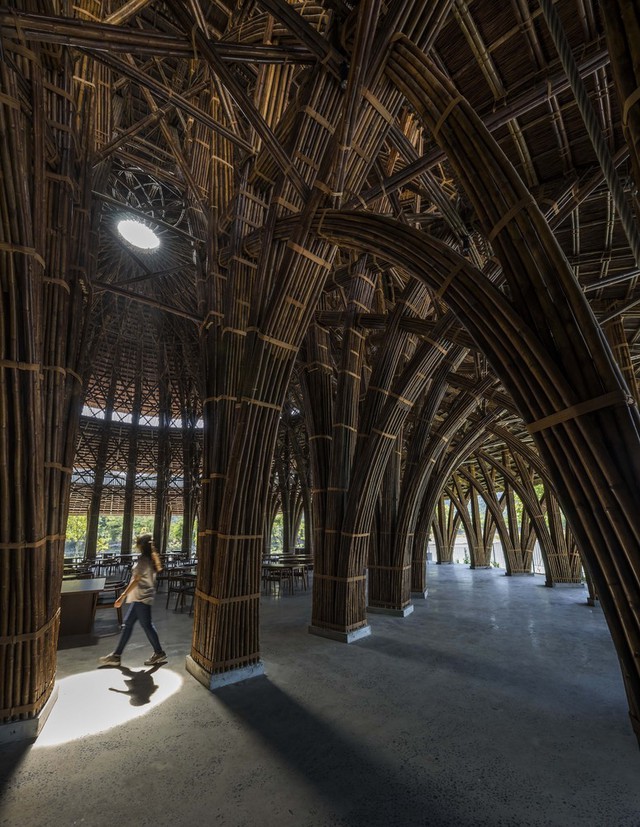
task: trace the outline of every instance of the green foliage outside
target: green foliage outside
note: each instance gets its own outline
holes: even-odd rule
[[[107,516],[100,516],[98,526],[97,549],[98,553],[109,551],[119,552],[121,546],[123,523],[123,517]],[[65,547],[65,556],[82,556],[84,552],[87,529],[87,517],[82,515],[70,515],[67,524]],[[174,516],[171,520],[169,531],[167,547],[167,551],[177,551],[181,549],[182,542],[183,516]],[[152,515],[134,517],[133,523],[132,538],[144,533],[152,533],[154,520]],[[197,532],[197,523],[192,537],[192,547],[195,547]]]
[[[270,550],[272,554],[281,554],[283,549],[283,516],[280,511],[276,516],[272,525],[271,532],[271,537]]]
[[[283,517],[282,512],[278,512],[273,522],[271,530],[271,535],[270,550],[271,554],[277,555],[282,554],[284,550],[283,546],[284,542]],[[301,547],[305,545],[305,537],[304,514],[298,530],[295,546],[297,548]]]

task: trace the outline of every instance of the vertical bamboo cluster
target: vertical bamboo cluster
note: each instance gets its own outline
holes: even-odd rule
[[[183,556],[192,555],[192,540],[198,509],[200,497],[200,483],[199,485],[202,447],[196,431],[198,417],[200,408],[198,398],[194,388],[184,380],[179,386],[182,421],[182,428],[183,502],[182,506],[183,520],[181,549]]]
[[[12,721],[37,716],[51,693],[55,672],[62,560],[73,452],[80,411],[88,255],[89,204],[91,188],[85,161],[92,142],[92,95],[77,96],[68,52],[32,49],[7,37],[2,42],[3,53],[12,57],[0,64],[0,263],[1,293],[0,414],[3,424],[0,446],[2,473],[0,491],[3,510],[0,535],[0,721]],[[83,128],[76,131],[80,116]]]
[[[170,523],[169,490],[171,471],[171,463],[170,426],[172,406],[168,359],[161,328],[160,343],[158,356],[159,414],[158,427],[156,433],[158,444],[157,448],[155,508],[153,534],[155,544],[160,553],[165,553]]]
[[[484,521],[480,513],[478,495],[475,487],[470,485],[469,492],[470,513],[472,526],[472,541],[470,538],[470,548],[471,568],[483,568],[491,566],[492,539],[494,535],[488,530],[492,523],[485,509]],[[470,473],[474,473],[473,465]]]
[[[430,431],[422,452],[410,476],[403,480],[402,502],[399,523],[399,541],[413,559],[412,575],[419,579],[412,581],[412,592],[424,592],[426,588],[426,544],[417,545],[417,537],[423,538],[432,523],[434,510],[449,477],[454,470],[486,437],[485,427],[493,419],[495,414],[490,414],[480,419],[458,440],[454,440],[454,436],[477,406],[477,400],[474,395],[462,392],[451,406],[444,422]],[[446,549],[446,538],[442,537],[441,553],[446,555],[441,562],[450,562],[449,553]]]
[[[287,209],[299,209],[300,197],[292,183],[280,181],[275,187],[276,197],[269,207],[264,188],[279,174],[262,168],[259,161],[250,166],[236,164],[237,178],[222,195],[217,190],[219,182],[211,178],[212,201],[230,203],[230,193],[234,191],[230,251],[227,267],[220,269],[216,249],[209,249],[210,285],[205,302],[206,324],[202,331],[207,355],[204,400],[205,440],[203,451],[203,484],[199,539],[199,571],[195,605],[192,659],[210,675],[254,664],[259,660],[258,606],[263,538],[271,460],[284,393],[297,345],[295,331],[308,300],[306,288],[315,289],[315,279],[308,277],[314,266],[308,256],[296,255],[301,266],[291,287],[292,274],[280,278],[287,245],[270,243],[269,229],[285,204]],[[255,97],[256,109],[277,120],[289,95],[290,67],[262,70]],[[243,247],[245,237],[264,226],[264,244],[256,259],[249,257]],[[264,329],[262,315],[267,304],[291,312],[272,319],[270,329]],[[219,104],[223,111],[230,102],[219,89]],[[282,290],[286,300],[276,301],[272,293]],[[328,245],[320,244],[318,251],[322,259]],[[216,163],[223,156],[216,151]],[[255,135],[256,149],[261,145]]]
[[[100,438],[95,461],[91,499],[87,516],[87,531],[85,549],[85,558],[94,559],[97,553],[100,514],[104,488],[104,482],[108,467],[110,456],[109,451],[111,443],[111,428],[115,405],[115,399],[118,382],[118,375],[115,369],[110,378],[109,386],[105,401],[104,417],[101,423]],[[115,362],[116,366],[120,360],[116,358]]]
[[[362,392],[366,351],[366,335],[357,322],[357,314],[370,310],[375,293],[375,278],[365,258],[361,257],[353,264],[345,310],[347,320],[344,328],[335,385],[333,381],[334,367],[329,346],[330,337],[316,327],[309,334],[315,343],[324,345],[322,362],[316,365],[307,363],[307,372],[305,408],[310,410],[319,405],[325,414],[318,423],[322,429],[310,443],[315,468],[313,507],[313,523],[315,531],[315,553],[312,626],[323,626],[318,621],[326,617],[327,606],[332,605],[334,590],[340,589],[347,606],[355,604],[362,610],[364,605],[365,585],[364,570],[346,573],[337,563],[341,535],[344,529],[344,514],[350,482],[353,474],[359,423],[359,406]],[[330,618],[328,628],[337,631],[351,632],[363,625],[362,616],[346,609],[341,619]],[[341,621],[350,628],[341,629]],[[328,439],[320,438],[323,430]],[[362,543],[367,537],[355,538]],[[312,376],[320,368],[320,375]]]
[[[1,187],[0,257],[1,297],[0,410],[4,426],[0,434],[1,513],[0,524],[0,713],[2,722],[34,716],[45,703],[53,684],[59,612],[47,613],[44,580],[44,561],[46,544],[43,483],[44,477],[42,362],[42,313],[45,243],[43,207],[45,200],[44,155],[38,130],[43,128],[42,114],[45,110],[42,70],[38,55],[28,50],[16,58],[28,91],[26,100],[20,93],[19,77],[4,60],[0,64],[0,141]],[[35,140],[28,121],[32,106],[39,123],[34,123]]]
[[[484,546],[482,523],[477,494],[473,486],[469,485],[466,491],[462,479],[455,473],[450,484],[445,487],[444,491],[458,512],[465,534],[471,569],[490,566],[490,550],[486,552]],[[472,473],[474,466],[470,466]]]
[[[135,508],[135,492],[137,472],[139,438],[139,428],[141,412],[142,392],[142,351],[140,350],[137,355],[136,373],[133,390],[131,409],[131,423],[129,431],[129,442],[127,458],[121,550],[122,554],[130,554],[132,549],[133,524]]]
[[[458,528],[462,516],[454,507],[451,501],[447,502],[446,496],[441,496],[438,500],[433,520],[433,528],[438,564],[453,563],[453,556]]]
[[[563,515],[557,498],[552,491],[545,490],[545,498],[548,523],[553,542],[553,551],[548,556],[551,579],[553,583],[581,583],[583,575],[581,558],[570,528]]]

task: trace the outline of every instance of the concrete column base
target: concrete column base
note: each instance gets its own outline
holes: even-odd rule
[[[188,654],[185,664],[186,670],[210,691],[266,674],[264,664],[261,660],[257,663],[220,673],[210,674],[198,664]]]
[[[399,617],[405,617],[414,612],[414,605],[411,604],[401,609],[382,607],[375,607],[367,606],[367,613],[372,614],[381,614]]]
[[[309,633],[348,644],[356,641],[360,639],[371,635],[371,627],[367,625],[353,631],[347,632],[343,632],[310,625],[308,628]]]
[[[0,724],[0,744],[6,744],[24,740],[32,740],[37,738],[45,724],[58,698],[58,686],[54,684],[54,688],[51,695],[40,712],[36,717],[25,720]]]
[[[428,594],[428,590],[426,588],[423,593],[422,591],[419,592],[411,592],[411,598],[414,600],[421,600],[425,599],[426,600]]]

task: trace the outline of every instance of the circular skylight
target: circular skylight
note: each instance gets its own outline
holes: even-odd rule
[[[136,220],[128,219],[119,221],[117,227],[118,231],[126,241],[139,248],[147,250],[156,249],[160,243],[158,236],[147,226],[141,222]]]

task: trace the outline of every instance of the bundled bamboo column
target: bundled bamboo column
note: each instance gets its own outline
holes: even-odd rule
[[[138,351],[133,397],[131,408],[131,426],[129,430],[129,443],[127,455],[127,464],[124,499],[123,525],[121,543],[121,551],[123,555],[130,554],[132,547],[133,525],[135,513],[135,493],[137,473],[139,425],[141,412],[142,386],[142,349]]]
[[[280,212],[300,203],[296,186],[282,180],[276,189],[278,196],[269,206],[259,187],[246,176],[240,180],[231,241],[228,275],[213,272],[207,309],[212,321],[202,330],[207,357],[204,400],[205,438],[203,454],[203,497],[199,544],[199,567],[194,616],[194,632],[190,667],[203,683],[220,674],[255,666],[259,661],[258,607],[260,592],[260,568],[272,456],[281,408],[294,360],[333,254],[326,242],[308,245],[304,226],[285,243],[265,243],[254,261],[243,248],[243,238],[259,226],[271,227]],[[336,88],[331,83],[322,105],[332,106]],[[316,79],[320,88],[326,87],[327,78],[323,74]],[[305,131],[294,136],[298,142],[306,139]],[[261,94],[267,96],[271,89],[262,87]]]
[[[422,446],[422,451],[414,468],[404,476],[399,519],[399,541],[407,555],[413,556],[416,562],[414,572],[421,580],[412,584],[412,591],[422,592],[426,558],[426,545],[414,542],[417,534],[427,530],[433,521],[433,514],[444,487],[452,472],[471,451],[473,442],[484,439],[484,427],[489,420],[481,420],[473,430],[469,430],[460,442],[452,446],[455,434],[477,405],[477,397],[463,392],[450,409],[446,420],[436,429],[429,430],[427,439]],[[438,562],[450,562],[452,558],[446,547],[448,537],[441,535],[442,544],[438,549]],[[430,416],[434,416],[438,406],[432,404]],[[438,389],[437,398],[443,389]]]
[[[545,498],[550,532],[553,540],[554,552],[549,558],[552,582],[557,583],[582,583],[582,565],[579,553],[569,526],[563,516],[559,502],[553,492],[545,490]]]
[[[87,518],[87,531],[85,549],[85,557],[89,559],[95,559],[97,551],[97,543],[99,528],[99,522],[105,475],[109,459],[109,450],[111,439],[111,427],[113,419],[115,395],[118,382],[117,371],[114,371],[110,379],[110,383],[106,397],[105,404],[104,417],[101,421],[100,440],[95,462],[91,498]]]
[[[182,437],[183,477],[183,520],[181,550],[183,555],[188,556],[192,555],[193,534],[199,503],[199,481],[201,445],[196,432],[198,410],[194,389],[187,389],[181,383]]]
[[[304,468],[298,469],[298,456],[293,447],[292,442],[295,438],[289,425],[284,419],[284,415],[280,426],[274,461],[271,485],[273,507],[266,524],[266,531],[271,533],[272,525],[279,509],[282,513],[283,537],[283,553],[294,553],[296,540],[302,517],[304,496],[303,492]]]
[[[314,381],[307,375],[305,407],[311,410],[321,405],[323,415],[317,422],[330,438],[310,440],[310,449],[314,455],[314,496],[312,501],[315,549],[312,621],[312,628],[346,635],[367,624],[364,612],[365,579],[363,566],[357,571],[350,571],[338,557],[342,532],[351,528],[344,523],[347,495],[354,471],[359,423],[359,404],[362,392],[366,346],[365,334],[356,321],[358,313],[369,310],[375,294],[375,277],[363,256],[353,264],[346,306],[347,320],[342,337],[342,349],[337,369],[337,383],[333,382],[334,366],[330,359],[329,337],[315,326],[314,339],[317,344],[324,344],[320,363],[308,366],[308,372],[320,369],[321,375]],[[358,541],[366,546],[369,537],[359,537]],[[339,593],[341,608],[334,614]],[[312,389],[321,396],[309,395]]]
[[[399,437],[385,469],[378,510],[376,541],[370,550],[369,568],[368,610],[383,610],[384,612],[404,615],[411,602],[410,588],[411,580],[410,563],[397,564],[397,522],[399,498],[401,489],[402,441]]]
[[[258,588],[269,471],[279,415],[293,364],[335,253],[335,246],[310,235],[310,224],[328,198],[341,197],[334,185],[333,166],[341,151],[335,130],[342,116],[340,102],[344,97],[338,80],[323,69],[309,78],[296,103],[287,137],[289,151],[286,156],[265,122],[256,117],[262,106],[246,101],[244,93],[222,67],[214,48],[198,31],[198,26],[181,4],[170,4],[214,71],[243,103],[244,112],[270,152],[271,161],[257,161],[254,178],[241,188],[239,197],[257,197],[257,182],[273,184],[273,200],[256,225],[266,228],[256,262],[248,260],[240,244],[245,230],[241,222],[234,222],[228,279],[216,295],[220,302],[208,302],[206,314],[215,313],[216,334],[203,334],[228,352],[220,375],[206,378],[205,425],[214,424],[220,412],[226,427],[205,435],[203,471],[204,495],[200,563],[196,593],[192,658],[201,678],[259,662],[258,633]],[[390,127],[393,114],[385,100],[358,98],[359,81],[355,67],[349,78],[347,98],[366,113],[352,133],[361,150],[348,156],[356,159],[356,169],[346,168],[345,187],[357,192],[367,176],[381,141]],[[357,32],[365,67],[372,53],[371,23],[376,19],[375,4],[362,4]],[[344,606],[344,586],[363,579],[361,574],[326,575],[326,584],[335,583],[339,602]],[[273,238],[276,217],[297,213],[286,240]],[[432,8],[412,24],[438,18]],[[252,307],[251,331],[242,314],[247,306]],[[384,79],[397,108],[402,98]],[[364,607],[364,590],[359,587],[358,612]],[[357,553],[363,569],[367,545]],[[268,87],[260,86],[261,97],[271,93]],[[220,435],[231,449],[215,442]],[[302,210],[300,194],[309,195]],[[436,3],[437,13],[449,3]]]
[[[86,156],[91,147],[91,96],[76,101],[87,119],[77,132],[75,116],[80,114],[74,98],[72,62],[64,49],[48,55],[7,37],[2,40],[3,54],[11,57],[0,63],[0,242],[0,320],[0,415],[3,425],[0,441],[0,502],[0,721],[9,722],[37,717],[50,695],[54,682],[65,527],[75,440],[80,412],[88,262],[87,243],[90,182],[77,170],[86,170]]]
[[[438,500],[433,521],[434,527],[434,538],[436,543],[437,561],[438,564],[449,564],[453,563],[453,556],[458,526],[460,522],[460,517],[452,502],[447,500],[443,494]]]
[[[472,550],[470,547],[471,564],[471,568],[483,568],[490,567],[491,561],[492,544],[487,541],[487,513],[485,509],[484,520],[483,521],[480,511],[477,489],[473,486],[469,486],[469,497],[471,508],[471,518],[474,540]],[[472,466],[471,472],[473,477],[475,470],[475,466]]]
[[[519,515],[516,505],[516,495],[513,487],[508,481],[504,479],[504,500],[506,507],[506,526],[509,539],[509,567],[508,574],[513,575],[531,573],[530,565],[527,565],[524,533],[526,521],[523,513]]]
[[[154,520],[153,534],[155,544],[161,554],[166,550],[170,521],[169,498],[169,485],[171,470],[171,448],[169,431],[171,416],[171,400],[168,359],[164,344],[163,332],[161,327],[160,332],[160,345],[158,357],[158,376],[159,398],[160,407],[158,413],[156,476]]]
[[[488,567],[489,562],[483,563],[486,555],[483,542],[481,517],[476,493],[473,487],[469,485],[465,494],[459,476],[455,473],[452,478],[452,485],[445,488],[445,492],[455,507],[462,523],[465,533],[469,555],[470,568]]]

